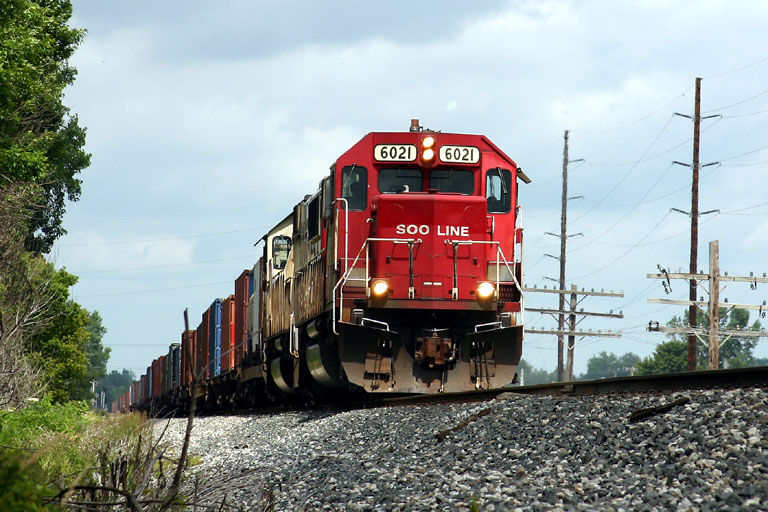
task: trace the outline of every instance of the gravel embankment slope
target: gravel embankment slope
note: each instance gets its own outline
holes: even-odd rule
[[[274,496],[274,510],[485,510],[768,510],[768,393],[764,390],[734,390],[651,395],[574,398],[513,395],[505,399],[473,404],[416,406],[331,413],[314,411],[266,416],[196,418],[191,451],[202,456],[202,463],[191,469],[198,479],[197,502],[220,502],[226,494],[227,503],[256,511],[268,492]],[[635,410],[669,402],[685,394],[691,402],[635,424],[626,418]],[[490,406],[491,412],[438,442],[435,435]],[[180,447],[186,421],[173,419],[165,439]]]

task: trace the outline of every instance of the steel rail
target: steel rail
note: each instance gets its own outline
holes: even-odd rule
[[[747,368],[711,370],[640,376],[633,376],[581,381],[551,383],[527,386],[512,386],[499,389],[472,391],[468,392],[410,396],[401,398],[383,398],[381,406],[415,405],[448,402],[472,402],[492,399],[504,393],[524,394],[529,395],[580,396],[626,393],[659,392],[668,392],[689,390],[735,388],[768,387],[768,366]]]

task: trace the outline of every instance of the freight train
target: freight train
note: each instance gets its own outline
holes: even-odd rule
[[[522,255],[523,237],[517,182],[531,182],[516,164],[485,136],[436,132],[424,129],[413,119],[409,132],[373,132],[365,136],[335,161],[315,192],[304,197],[291,212],[261,238],[263,252],[252,269],[244,270],[235,281],[234,294],[215,299],[202,315],[197,329],[187,330],[147,370],[113,406],[113,410],[144,409],[161,406],[186,407],[193,398],[199,406],[211,409],[255,406],[272,401],[319,399],[349,392],[384,393],[438,393],[502,387],[514,382],[522,351],[523,329]]]

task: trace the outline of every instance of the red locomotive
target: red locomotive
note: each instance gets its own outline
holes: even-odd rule
[[[437,393],[501,387],[513,382],[521,355],[523,333],[522,238],[517,190],[519,180],[530,182],[514,161],[484,136],[423,131],[415,119],[408,133],[370,133],[337,159],[315,193],[295,205],[294,210],[263,237],[264,251],[258,263],[238,279],[236,298],[225,299],[225,325],[211,325],[221,314],[206,313],[194,337],[198,356],[181,355],[187,368],[179,369],[180,383],[166,382],[169,394],[178,396],[190,382],[189,371],[195,367],[204,379],[204,394],[217,396],[216,402],[249,400],[246,395],[266,391],[268,395],[327,394],[340,389],[362,389],[371,393]],[[250,279],[250,300],[241,281]],[[146,402],[139,386],[136,404]],[[215,334],[226,331],[224,344]]]

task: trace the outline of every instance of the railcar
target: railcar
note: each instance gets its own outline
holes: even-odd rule
[[[335,161],[315,192],[307,196],[261,238],[263,251],[257,263],[235,280],[235,294],[216,300],[204,311],[198,328],[182,333],[182,341],[149,367],[134,399],[143,408],[161,400],[179,403],[192,395],[213,406],[260,403],[265,397],[279,400],[297,396],[328,396],[348,390],[372,393],[438,393],[503,387],[513,382],[523,349],[523,234],[517,185],[531,181],[515,162],[485,136],[437,132],[423,129],[414,119],[408,132],[370,132]],[[202,385],[190,392],[193,372],[197,373]]]

